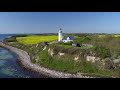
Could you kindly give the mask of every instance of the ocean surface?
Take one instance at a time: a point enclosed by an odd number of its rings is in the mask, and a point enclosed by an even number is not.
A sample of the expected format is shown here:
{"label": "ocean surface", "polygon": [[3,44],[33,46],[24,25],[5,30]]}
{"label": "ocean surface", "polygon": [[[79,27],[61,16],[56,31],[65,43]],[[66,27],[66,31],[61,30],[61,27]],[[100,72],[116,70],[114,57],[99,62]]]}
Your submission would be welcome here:
{"label": "ocean surface", "polygon": [[[20,66],[17,62],[17,55],[14,53],[8,50],[1,47],[0,48],[0,78],[49,78],[47,76],[33,72],[25,69]],[[12,36],[12,34],[0,34],[0,42],[1,42],[6,38],[10,36]]]}

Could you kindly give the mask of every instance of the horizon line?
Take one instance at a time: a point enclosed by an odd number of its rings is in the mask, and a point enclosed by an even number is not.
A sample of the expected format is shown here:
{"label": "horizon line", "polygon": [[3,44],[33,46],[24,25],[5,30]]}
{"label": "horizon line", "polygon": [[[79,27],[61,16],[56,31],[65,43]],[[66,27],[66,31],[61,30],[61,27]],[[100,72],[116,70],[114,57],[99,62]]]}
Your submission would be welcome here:
{"label": "horizon line", "polygon": [[[1,34],[59,34],[57,33],[0,33]],[[120,33],[62,33],[65,34],[120,34]]]}

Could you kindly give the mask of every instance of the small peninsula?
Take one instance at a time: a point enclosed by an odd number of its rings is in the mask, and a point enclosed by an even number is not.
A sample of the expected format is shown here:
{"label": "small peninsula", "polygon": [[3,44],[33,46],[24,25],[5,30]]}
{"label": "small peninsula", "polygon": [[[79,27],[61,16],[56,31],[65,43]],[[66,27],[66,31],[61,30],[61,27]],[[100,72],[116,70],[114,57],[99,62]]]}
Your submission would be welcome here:
{"label": "small peninsula", "polygon": [[[119,56],[119,49],[115,49],[118,48],[117,43],[120,42],[119,37],[120,39],[120,35],[108,34],[63,34],[62,31],[59,31],[58,34],[53,35],[55,34],[33,35],[18,35],[7,38],[0,45],[11,50],[16,52],[18,54],[19,58],[20,59],[23,66],[37,72],[41,72],[45,74],[46,75],[53,77],[66,78],[73,78],[77,77],[80,78],[84,78],[109,77],[119,77],[119,65],[120,61]],[[116,42],[116,45],[113,46],[113,42]],[[106,44],[106,40],[107,42],[109,44]]]}

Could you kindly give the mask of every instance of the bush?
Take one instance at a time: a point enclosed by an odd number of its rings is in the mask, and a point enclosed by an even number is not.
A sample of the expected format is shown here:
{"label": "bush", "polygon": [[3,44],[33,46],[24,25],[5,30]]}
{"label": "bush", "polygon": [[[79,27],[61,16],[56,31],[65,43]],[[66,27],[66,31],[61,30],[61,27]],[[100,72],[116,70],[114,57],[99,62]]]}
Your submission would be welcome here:
{"label": "bush", "polygon": [[104,59],[111,56],[109,51],[106,47],[102,46],[96,46],[92,48],[93,52],[95,52],[97,55],[99,57],[103,59]]}
{"label": "bush", "polygon": [[29,35],[22,34],[20,35],[14,35],[11,37],[27,37]]}
{"label": "bush", "polygon": [[105,69],[113,69],[114,67],[114,65],[112,61],[110,60],[106,60],[105,63]]}
{"label": "bush", "polygon": [[90,41],[91,39],[89,37],[85,37],[83,40],[84,43],[85,41],[85,43]]}
{"label": "bush", "polygon": [[79,53],[79,49],[74,47],[72,48],[70,48],[66,50],[67,53],[71,55],[78,54]]}
{"label": "bush", "polygon": [[73,42],[71,41],[68,42],[63,44],[66,45],[72,45]]}
{"label": "bush", "polygon": [[64,42],[60,42],[57,44],[64,45]]}
{"label": "bush", "polygon": [[17,42],[16,37],[12,37],[4,39],[4,42],[16,42],[16,40]]}

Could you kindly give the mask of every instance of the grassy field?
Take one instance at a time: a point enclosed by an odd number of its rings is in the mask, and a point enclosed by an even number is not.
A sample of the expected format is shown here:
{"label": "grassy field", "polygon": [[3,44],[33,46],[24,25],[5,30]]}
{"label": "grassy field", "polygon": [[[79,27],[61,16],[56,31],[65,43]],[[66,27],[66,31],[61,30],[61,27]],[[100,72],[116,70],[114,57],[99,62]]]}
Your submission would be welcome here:
{"label": "grassy field", "polygon": [[101,38],[105,37],[105,35],[98,35],[99,38]]}
{"label": "grassy field", "polygon": [[[44,50],[42,49],[44,48],[39,45],[37,48],[35,44],[40,42],[52,40],[57,40],[57,36],[35,36],[21,37],[17,37],[17,41],[19,42],[6,42],[10,44],[7,44],[18,48],[19,48],[26,51],[30,55],[31,61],[32,62],[42,66],[48,68],[58,71],[73,73],[81,72],[91,76],[109,77],[113,76],[120,77],[120,71],[119,67],[116,69],[103,69],[105,67],[99,66],[101,65],[101,61],[99,64],[98,62],[93,64],[94,63],[86,62],[84,58],[83,58],[85,54],[86,56],[89,51],[95,52],[94,53],[101,58],[105,57],[110,58],[114,58],[112,59],[110,60],[118,59],[118,57],[120,54],[120,39],[118,38],[109,37],[109,35],[102,38],[99,38],[98,36],[84,37],[79,37],[75,36],[75,41],[81,44],[85,42],[86,44],[89,42],[95,47],[88,49],[86,48],[88,47],[78,47],[70,48],[73,46],[69,45],[59,44],[57,45],[62,47],[55,47],[56,46],[53,44],[48,46],[46,50]],[[82,54],[80,57],[80,58],[79,62],[74,61],[74,55],[78,55],[79,54],[79,50],[75,48],[79,48],[82,53]],[[58,53],[54,55],[54,57],[49,55],[48,53],[48,49],[54,47],[56,48],[53,51]],[[58,55],[59,51],[65,53],[65,56],[63,56],[59,57]],[[28,44],[27,46],[19,44],[19,43],[26,44]],[[109,54],[110,53],[111,56],[108,56]],[[32,44],[34,45],[29,45],[30,44]],[[100,47],[103,46],[105,47]],[[90,40],[88,39],[90,38]],[[48,39],[50,40],[47,40]],[[101,46],[98,46],[99,45]],[[101,68],[102,67],[102,70]],[[114,57],[113,56],[114,55]]]}
{"label": "grassy field", "polygon": [[[48,52],[48,48],[45,50],[43,52],[41,47],[35,48],[35,45],[26,47],[27,46],[23,45],[18,48],[20,48],[28,52],[31,58],[31,62],[32,61],[34,63],[38,63],[36,64],[40,65],[44,67],[49,68],[53,70],[65,72],[72,73],[72,74],[75,73],[79,72],[84,73],[86,74],[84,75],[93,76],[104,77],[119,76],[120,70],[106,70],[108,69],[103,70],[98,68],[97,65],[93,64],[89,62],[87,62],[83,60],[81,62],[77,62],[77,63],[73,61],[73,59],[72,55],[67,55],[64,57],[59,58],[59,57],[56,56],[52,57],[49,55],[48,56],[47,50]],[[17,44],[16,46],[15,42],[14,44],[15,45],[11,44],[12,45],[15,47],[19,47],[17,45],[18,45],[18,42]],[[38,53],[35,52],[37,51]],[[34,56],[34,59],[32,59],[33,58]],[[37,58],[37,62],[36,61]]]}
{"label": "grassy field", "polygon": [[59,39],[58,38],[58,36],[53,36],[55,35],[51,36],[41,36],[33,35],[29,35],[31,36],[23,37],[18,37],[16,38],[19,43],[27,45],[32,44],[36,44],[42,42],[47,42],[55,40]]}
{"label": "grassy field", "polygon": [[[113,35],[111,36],[113,37],[120,37],[120,34],[115,34]],[[107,35],[98,35],[99,38],[102,38],[106,36]]]}
{"label": "grassy field", "polygon": [[120,37],[120,34],[115,34],[117,35],[112,35],[115,37]]}

